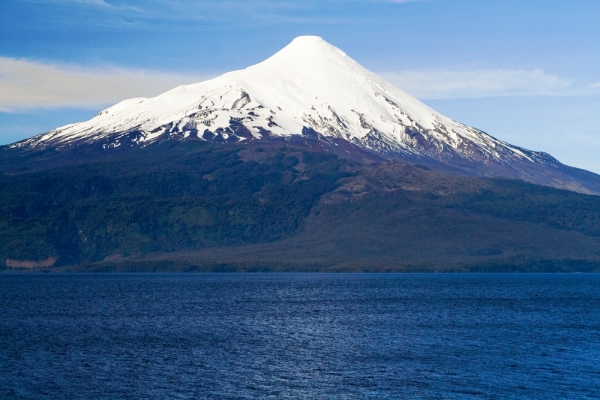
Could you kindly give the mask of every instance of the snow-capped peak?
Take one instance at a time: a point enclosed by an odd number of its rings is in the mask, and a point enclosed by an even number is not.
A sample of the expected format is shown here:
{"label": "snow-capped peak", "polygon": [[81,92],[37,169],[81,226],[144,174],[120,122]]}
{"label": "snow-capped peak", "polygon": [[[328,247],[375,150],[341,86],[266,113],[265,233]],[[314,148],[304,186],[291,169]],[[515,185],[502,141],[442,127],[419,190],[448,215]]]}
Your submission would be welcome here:
{"label": "snow-capped peak", "polygon": [[123,101],[101,112],[89,121],[62,127],[19,143],[13,146],[70,146],[80,143],[102,142],[105,147],[146,145],[157,140],[195,138],[202,140],[244,141],[273,137],[287,137],[310,133],[324,139],[330,138],[343,139],[361,148],[390,158],[409,157],[433,159],[443,163],[462,164],[490,162],[509,165],[515,159],[531,162],[547,157],[512,146],[480,131],[447,118],[361,66],[341,50],[317,36],[300,36],[267,60],[245,69],[228,73],[214,79],[194,84],[181,86],[153,98],[138,98]]}

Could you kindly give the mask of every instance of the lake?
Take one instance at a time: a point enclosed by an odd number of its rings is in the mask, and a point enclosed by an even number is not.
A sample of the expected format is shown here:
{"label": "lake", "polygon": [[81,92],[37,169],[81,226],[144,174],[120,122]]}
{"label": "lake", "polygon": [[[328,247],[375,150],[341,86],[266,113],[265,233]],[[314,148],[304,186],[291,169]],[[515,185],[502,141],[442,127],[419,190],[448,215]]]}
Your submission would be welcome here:
{"label": "lake", "polygon": [[357,398],[600,398],[600,275],[586,274],[79,274],[1,274],[0,279],[0,399],[123,398]]}

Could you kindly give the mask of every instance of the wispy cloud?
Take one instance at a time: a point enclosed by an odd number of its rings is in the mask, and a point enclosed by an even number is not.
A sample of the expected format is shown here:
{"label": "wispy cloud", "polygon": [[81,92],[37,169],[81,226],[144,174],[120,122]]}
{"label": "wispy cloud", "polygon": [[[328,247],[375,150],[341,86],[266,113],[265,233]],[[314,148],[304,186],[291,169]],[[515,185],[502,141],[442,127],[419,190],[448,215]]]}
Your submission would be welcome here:
{"label": "wispy cloud", "polygon": [[54,64],[0,57],[0,111],[11,112],[34,108],[55,108],[59,107],[96,108],[132,97],[144,97],[156,95],[179,85],[197,82],[213,76],[215,74],[202,76],[130,69],[111,66],[100,68],[93,68],[68,65]]}
{"label": "wispy cloud", "polygon": [[[36,108],[49,108],[70,107],[94,109],[129,98],[154,96],[179,85],[201,81],[217,75],[209,73],[198,75],[132,69],[112,66],[88,67],[0,57],[0,111],[13,112]],[[467,71],[450,70],[389,72],[380,74],[389,81],[417,98],[426,99],[441,99],[516,96],[548,96],[600,94],[600,82],[586,85],[576,85],[574,81],[549,74],[540,69],[531,71],[498,69],[494,70],[479,69]]]}
{"label": "wispy cloud", "polygon": [[[260,23],[276,23],[280,24],[291,23],[298,23],[335,24],[341,21],[340,17],[323,16],[314,14],[316,2],[312,1],[305,2],[270,0],[233,0],[211,1],[169,0],[153,0],[153,10],[160,9],[168,13],[162,12],[155,16],[161,18],[171,18],[202,21],[223,21],[230,25],[249,24],[253,21]],[[232,18],[232,15],[243,16],[243,18]]]}
{"label": "wispy cloud", "polygon": [[98,5],[106,7],[112,7],[112,5],[103,0],[66,0],[75,3],[89,4],[94,5]]}
{"label": "wispy cloud", "polygon": [[[45,2],[60,4],[80,4],[87,5],[106,6],[108,7],[112,5],[103,0],[45,0]],[[44,2],[44,0],[38,0],[38,2]]]}
{"label": "wispy cloud", "polygon": [[[338,13],[334,16],[329,15],[325,16],[318,12],[325,6],[342,6],[351,4],[388,3],[394,3],[398,4],[428,1],[426,0],[309,0],[300,2],[288,0],[223,0],[219,1],[205,0],[154,0],[122,2],[116,2],[104,0],[22,0],[35,3],[50,4],[73,7],[79,7],[86,14],[86,18],[92,18],[96,24],[115,26],[119,25],[156,28],[157,24],[169,23],[170,29],[184,29],[189,28],[184,22],[189,21],[225,22],[229,25],[245,25],[259,23],[282,24],[292,23],[297,24],[336,24],[355,21],[342,16]],[[63,23],[78,24],[79,20],[70,20]],[[235,16],[243,16],[243,18],[231,18]],[[171,24],[176,20],[178,24]]]}
{"label": "wispy cloud", "polygon": [[[496,97],[503,96],[545,96],[593,94],[594,93],[584,86],[576,84],[573,80],[549,74],[540,69],[534,70],[477,69],[475,70],[441,70],[388,72],[380,74],[390,82],[414,96],[424,99],[461,98]],[[595,84],[591,87],[600,87],[600,85]]]}
{"label": "wispy cloud", "polygon": [[140,7],[133,6],[126,4],[113,4],[108,2],[104,0],[28,0],[36,3],[48,3],[66,6],[90,6],[101,9],[105,10],[109,10],[116,11],[114,10],[131,11],[141,11]]}

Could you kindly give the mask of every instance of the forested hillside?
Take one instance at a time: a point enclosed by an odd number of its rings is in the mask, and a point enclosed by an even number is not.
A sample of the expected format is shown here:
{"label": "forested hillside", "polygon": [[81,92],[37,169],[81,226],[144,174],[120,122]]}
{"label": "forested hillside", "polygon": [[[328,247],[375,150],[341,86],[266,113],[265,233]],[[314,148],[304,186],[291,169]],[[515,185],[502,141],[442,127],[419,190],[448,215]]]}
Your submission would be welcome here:
{"label": "forested hillside", "polygon": [[74,162],[23,171],[9,171],[0,176],[0,264],[54,260],[51,270],[507,270],[596,270],[600,265],[600,198],[511,180],[483,179],[453,176],[395,162],[358,164],[321,152],[278,144],[228,145],[188,142],[168,142],[89,162]]}

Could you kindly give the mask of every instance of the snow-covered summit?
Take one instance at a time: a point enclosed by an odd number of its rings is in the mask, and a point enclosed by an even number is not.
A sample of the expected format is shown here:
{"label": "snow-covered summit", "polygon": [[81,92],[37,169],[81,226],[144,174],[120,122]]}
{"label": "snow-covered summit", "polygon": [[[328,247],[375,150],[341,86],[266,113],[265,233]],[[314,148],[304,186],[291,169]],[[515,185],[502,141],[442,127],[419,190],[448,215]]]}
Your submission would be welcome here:
{"label": "snow-covered summit", "polygon": [[547,154],[522,149],[497,139],[479,130],[451,120],[364,68],[338,48],[315,36],[301,36],[265,61],[242,70],[227,73],[214,79],[194,84],[180,86],[153,98],[136,98],[123,101],[101,112],[89,121],[68,125],[17,143],[12,147],[43,148],[68,148],[87,143],[97,144],[106,149],[122,146],[145,146],[156,141],[189,139],[224,142],[246,142],[277,139],[310,138],[337,146],[341,141],[384,159],[396,159],[471,175],[516,177],[534,182],[544,182],[561,187],[566,185],[553,183],[547,169],[563,165]]}
{"label": "snow-covered summit", "polygon": [[[62,146],[73,142],[112,139],[110,146],[122,145],[125,138],[139,144],[146,144],[168,135],[186,137],[193,135],[206,140],[219,136],[226,140],[236,136],[238,140],[259,139],[265,135],[278,136],[299,135],[308,128],[326,137],[342,138],[369,149],[388,153],[405,152],[431,156],[435,153],[449,151],[463,157],[493,158],[500,161],[505,150],[515,156],[527,158],[526,154],[477,130],[452,121],[365,69],[339,49],[316,36],[303,36],[295,39],[287,46],[267,60],[243,70],[228,73],[208,81],[179,87],[153,98],[139,98],[127,100],[105,110],[89,121],[62,127],[17,144],[31,146]],[[246,135],[236,135],[241,124]]]}

